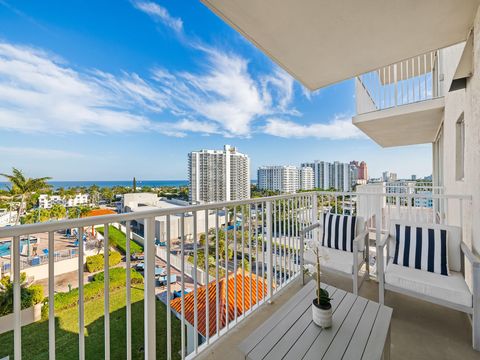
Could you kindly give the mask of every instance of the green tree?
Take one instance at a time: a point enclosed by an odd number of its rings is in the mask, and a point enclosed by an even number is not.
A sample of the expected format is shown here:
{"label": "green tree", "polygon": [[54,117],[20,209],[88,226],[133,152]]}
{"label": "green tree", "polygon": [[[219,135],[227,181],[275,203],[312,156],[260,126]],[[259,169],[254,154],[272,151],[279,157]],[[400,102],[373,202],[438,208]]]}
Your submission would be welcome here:
{"label": "green tree", "polygon": [[57,204],[53,204],[50,210],[50,217],[59,220],[57,219],[62,219],[66,217],[66,209],[63,205]]}
{"label": "green tree", "polygon": [[12,170],[12,174],[0,174],[0,175],[4,177],[10,182],[11,186],[11,190],[12,194],[16,195],[20,200],[20,205],[17,211],[17,219],[16,223],[17,225],[21,214],[22,215],[26,210],[27,202],[32,195],[37,192],[48,189],[50,187],[47,183],[47,180],[51,179],[50,177],[32,178],[26,177],[21,170],[14,168]]}

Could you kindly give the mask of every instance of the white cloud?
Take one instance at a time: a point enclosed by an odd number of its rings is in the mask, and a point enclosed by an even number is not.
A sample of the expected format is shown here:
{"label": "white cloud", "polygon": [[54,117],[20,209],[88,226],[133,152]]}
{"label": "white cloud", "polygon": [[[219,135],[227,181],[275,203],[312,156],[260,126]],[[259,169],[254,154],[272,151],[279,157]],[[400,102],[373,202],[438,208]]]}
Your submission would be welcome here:
{"label": "white cloud", "polygon": [[360,136],[359,131],[352,126],[349,119],[336,119],[328,124],[301,125],[281,118],[287,115],[292,116],[302,115],[291,106],[295,95],[293,78],[278,67],[270,74],[261,73],[254,75],[249,68],[249,61],[234,53],[227,53],[211,47],[197,45],[195,49],[202,55],[202,63],[197,71],[171,72],[167,69],[154,68],[148,77],[142,77],[135,73],[120,72],[119,76],[94,69],[86,71],[72,68],[65,60],[41,50],[0,42],[0,129],[25,132],[67,133],[157,132],[168,136],[183,137],[191,133],[199,133],[205,135],[222,135],[226,137],[250,137],[254,129],[262,128],[268,134],[284,137],[294,137],[347,138]]}
{"label": "white cloud", "polygon": [[54,159],[60,159],[81,158],[85,156],[79,153],[68,151],[54,149],[44,148],[22,147],[8,147],[0,146],[0,153],[7,155],[18,156],[28,158]]}
{"label": "white cloud", "polygon": [[177,33],[181,33],[183,29],[183,21],[179,18],[174,17],[170,15],[168,11],[163,7],[154,2],[146,1],[132,1],[133,6],[147,14],[156,21],[160,22],[172,29]]}
{"label": "white cloud", "polygon": [[60,63],[59,60],[43,52],[31,48],[16,46],[5,43],[0,43],[0,128],[28,132],[101,132],[141,131],[149,127],[151,122],[143,116],[130,112],[127,105],[132,95],[127,92],[117,93],[99,82],[97,78],[77,72]]}
{"label": "white cloud", "polygon": [[260,90],[260,85],[254,81],[248,71],[248,65],[246,60],[236,55],[228,55],[210,49],[206,56],[207,63],[201,73],[184,72],[175,74],[170,73],[162,69],[154,71],[154,78],[158,83],[171,97],[183,111],[213,122],[224,130],[225,135],[246,136],[250,135],[251,124],[258,116],[268,113],[270,106],[270,100],[263,96]]}
{"label": "white cloud", "polygon": [[271,75],[262,75],[261,81],[256,81],[249,71],[247,61],[236,54],[226,54],[211,48],[202,48],[205,60],[199,72],[183,72],[173,73],[163,69],[153,69],[151,78],[142,78],[138,74],[125,72],[115,75],[97,70],[79,71],[67,66],[66,62],[53,55],[34,49],[0,42],[0,128],[25,132],[83,133],[88,132],[106,133],[113,132],[157,131],[170,136],[183,136],[191,132],[245,137],[250,136],[253,122],[267,115],[287,113],[292,96],[292,80],[284,73],[278,71]]}
{"label": "white cloud", "polygon": [[263,128],[263,130],[266,134],[286,138],[305,138],[309,137],[331,139],[337,140],[342,139],[361,138],[365,135],[353,125],[350,118],[341,117],[337,117],[328,123],[305,124],[299,124],[292,121],[275,118],[268,119],[266,124]]}

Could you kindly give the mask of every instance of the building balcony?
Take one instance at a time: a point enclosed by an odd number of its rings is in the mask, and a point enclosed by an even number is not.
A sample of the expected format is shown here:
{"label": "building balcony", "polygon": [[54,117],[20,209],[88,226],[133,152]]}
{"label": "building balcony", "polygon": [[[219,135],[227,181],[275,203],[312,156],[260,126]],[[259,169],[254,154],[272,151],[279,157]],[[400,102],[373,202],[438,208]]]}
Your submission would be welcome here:
{"label": "building balcony", "polygon": [[361,130],[381,146],[386,147],[430,143],[434,142],[438,133],[443,118],[444,104],[443,91],[443,80],[439,66],[441,62],[441,51],[434,51],[399,62],[359,76],[355,79],[357,115],[353,117],[353,124]]}
{"label": "building balcony", "polygon": [[[365,279],[358,295],[376,302],[380,299],[376,269],[376,245],[387,230],[391,219],[403,219],[418,223],[457,225],[464,230],[464,239],[470,239],[472,214],[469,196],[446,195],[422,185],[422,191],[398,190],[387,192],[385,188],[375,187],[354,193],[338,192],[310,192],[222,203],[147,210],[137,212],[0,228],[2,275],[13,275],[12,312],[5,327],[0,327],[0,357],[34,358],[40,347],[43,358],[113,358],[178,359],[182,358],[237,359],[246,357],[239,345],[256,329],[266,322],[303,288],[303,264],[308,258],[308,252],[304,254],[304,238],[315,239],[319,234],[313,225],[322,219],[322,213],[354,214],[365,219],[368,230],[369,276],[365,262],[361,269]],[[415,358],[452,358],[473,359],[478,357],[471,344],[472,329],[465,313],[388,291],[384,303],[393,309],[391,328],[391,355],[392,359]],[[21,302],[21,272],[27,272],[33,282],[43,285],[48,299],[44,306],[45,317],[33,323],[25,320]],[[102,269],[107,275],[94,285],[85,268],[86,255],[105,253]],[[321,281],[346,293],[352,292],[352,280],[325,271]],[[44,253],[43,260],[32,265],[31,256],[25,253],[25,238],[31,235],[37,239],[37,251]],[[62,275],[66,262],[54,256],[63,241],[74,250],[74,257],[67,259],[70,272]],[[116,250],[123,238],[123,260],[113,268],[109,267],[110,250]],[[137,272],[125,272],[126,278],[119,283],[118,273],[133,267]],[[69,276],[73,290],[65,292],[65,276]],[[73,298],[72,307],[64,307],[67,298]],[[142,223],[143,231],[137,234],[135,225]],[[208,228],[208,242],[203,236]],[[137,253],[140,246],[144,253]]]}

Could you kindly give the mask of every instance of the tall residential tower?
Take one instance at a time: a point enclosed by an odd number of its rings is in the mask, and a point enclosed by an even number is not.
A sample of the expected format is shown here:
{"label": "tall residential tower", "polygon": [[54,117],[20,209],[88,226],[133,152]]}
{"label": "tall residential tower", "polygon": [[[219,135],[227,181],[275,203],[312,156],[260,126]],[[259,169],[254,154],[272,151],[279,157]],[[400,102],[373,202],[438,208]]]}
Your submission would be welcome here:
{"label": "tall residential tower", "polygon": [[229,145],[225,145],[223,150],[203,150],[191,152],[188,156],[189,194],[189,201],[192,203],[205,203],[229,201],[246,199],[250,198],[250,160],[248,156],[237,151],[236,148]]}

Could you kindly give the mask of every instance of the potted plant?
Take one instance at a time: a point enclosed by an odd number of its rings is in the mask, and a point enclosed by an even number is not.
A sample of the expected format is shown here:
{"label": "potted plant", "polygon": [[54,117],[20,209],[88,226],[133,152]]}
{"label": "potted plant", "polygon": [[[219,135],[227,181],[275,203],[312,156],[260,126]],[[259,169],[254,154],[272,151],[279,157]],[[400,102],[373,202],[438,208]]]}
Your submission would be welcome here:
{"label": "potted plant", "polygon": [[307,273],[312,276],[315,276],[316,284],[316,296],[312,302],[312,317],[315,324],[324,328],[328,328],[332,326],[332,312],[331,299],[327,290],[322,288],[320,278],[321,271],[320,266],[320,260],[322,257],[320,247],[317,242],[312,239],[307,244],[307,249],[311,250],[315,256],[316,264],[309,264],[305,266]]}

